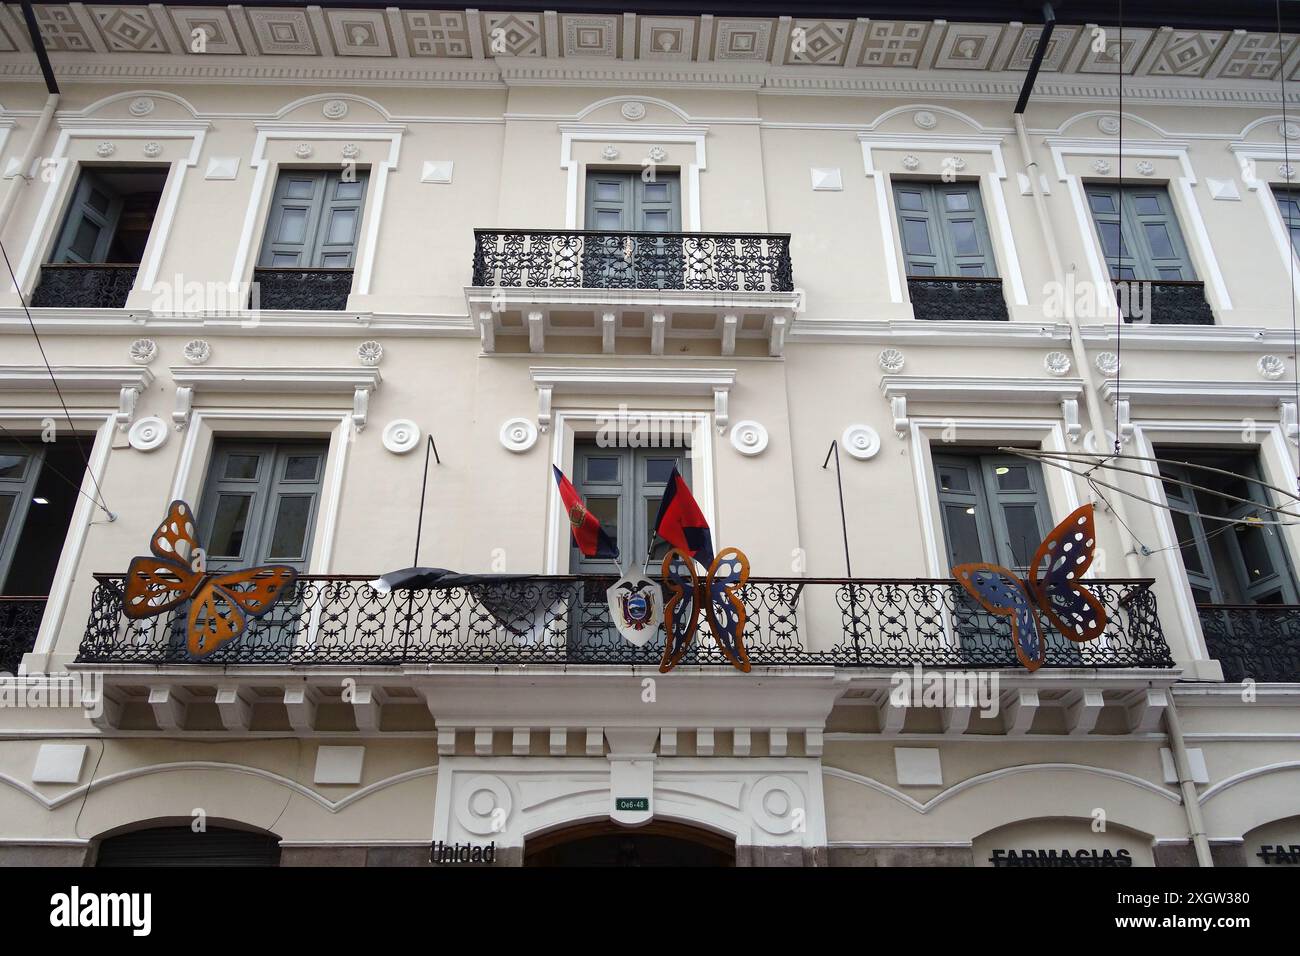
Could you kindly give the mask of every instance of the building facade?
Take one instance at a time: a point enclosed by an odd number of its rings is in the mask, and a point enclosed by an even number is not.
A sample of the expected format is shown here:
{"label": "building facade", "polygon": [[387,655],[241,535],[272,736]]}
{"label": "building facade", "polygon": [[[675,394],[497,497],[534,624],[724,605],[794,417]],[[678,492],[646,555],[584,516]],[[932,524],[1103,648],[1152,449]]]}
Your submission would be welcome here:
{"label": "building facade", "polygon": [[[1238,21],[1053,24],[960,13],[961,19],[753,17],[727,3],[695,16],[526,8],[0,4],[0,235],[12,272],[0,295],[0,670],[0,862],[87,865],[168,859],[366,865],[426,863],[432,844],[491,848],[496,865],[663,861],[757,865],[1288,865],[1300,862],[1300,534],[1284,514],[1297,489],[1296,270],[1300,101],[1282,83],[1300,79],[1300,45],[1247,10]],[[566,473],[638,571],[672,466],[689,482],[719,546],[746,552],[748,674],[728,666],[703,628],[691,657],[662,675],[655,640],[638,650],[613,629],[604,593],[619,571],[574,549],[551,467]],[[186,651],[184,610],[137,622],[123,614],[126,573],[175,498],[192,504],[211,572],[282,563],[300,575],[281,602],[217,655],[196,662]],[[1083,645],[1047,635],[1047,665],[1031,673],[1016,660],[1006,620],[979,613],[950,577],[952,564],[977,560],[1023,569],[1055,523],[1092,501],[1099,549],[1088,577],[1108,616],[1104,635]],[[372,579],[411,564],[531,577],[489,588],[376,592]]]}

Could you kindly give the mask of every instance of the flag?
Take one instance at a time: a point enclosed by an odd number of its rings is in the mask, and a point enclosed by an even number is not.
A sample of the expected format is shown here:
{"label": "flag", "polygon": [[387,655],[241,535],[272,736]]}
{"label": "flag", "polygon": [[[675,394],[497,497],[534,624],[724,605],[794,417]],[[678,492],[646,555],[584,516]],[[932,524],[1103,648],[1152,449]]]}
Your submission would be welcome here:
{"label": "flag", "polygon": [[710,528],[688,487],[674,466],[661,501],[654,528],[657,534],[675,547],[684,551],[707,568],[712,562],[714,557]]}
{"label": "flag", "polygon": [[552,465],[567,518],[569,522],[575,543],[584,556],[589,557],[618,559],[619,555],[617,545],[602,528],[598,519],[588,510],[572,484],[557,466]]}

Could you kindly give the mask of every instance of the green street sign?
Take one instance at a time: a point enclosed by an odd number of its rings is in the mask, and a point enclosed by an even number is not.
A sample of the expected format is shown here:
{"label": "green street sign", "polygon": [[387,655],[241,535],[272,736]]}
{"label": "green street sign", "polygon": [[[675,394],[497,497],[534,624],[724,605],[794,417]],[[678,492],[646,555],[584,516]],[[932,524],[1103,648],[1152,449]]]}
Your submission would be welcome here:
{"label": "green street sign", "polygon": [[619,811],[638,812],[648,812],[650,808],[649,798],[645,797],[638,797],[634,798],[616,798],[615,805],[615,809]]}

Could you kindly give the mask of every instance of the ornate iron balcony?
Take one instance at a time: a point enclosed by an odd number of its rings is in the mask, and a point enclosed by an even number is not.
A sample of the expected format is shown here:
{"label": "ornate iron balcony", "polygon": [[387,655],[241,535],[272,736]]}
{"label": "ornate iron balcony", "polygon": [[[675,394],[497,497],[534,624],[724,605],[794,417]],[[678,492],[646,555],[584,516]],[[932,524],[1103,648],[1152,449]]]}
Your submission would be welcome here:
{"label": "ornate iron balcony", "polygon": [[1209,655],[1222,663],[1225,681],[1235,682],[1248,679],[1258,682],[1300,682],[1300,605],[1198,605],[1198,611]]}
{"label": "ornate iron balcony", "polygon": [[1215,325],[1214,315],[1205,297],[1203,282],[1183,280],[1126,280],[1115,282],[1117,300],[1128,323],[1208,325]]}
{"label": "ornate iron balcony", "polygon": [[[409,663],[655,664],[662,648],[662,631],[642,648],[631,646],[613,628],[604,595],[613,577],[546,576],[473,588],[379,594],[358,576],[305,576],[297,581],[294,592],[268,615],[254,622],[242,638],[204,659],[204,664],[385,665]],[[752,578],[741,594],[748,611],[744,640],[753,665],[829,665],[849,667],[1018,667],[1006,620],[979,611],[952,580],[905,580]],[[1104,636],[1083,646],[1050,636],[1047,667],[1168,668],[1174,665],[1161,629],[1150,580],[1089,581],[1111,618]],[[77,660],[84,663],[137,664],[192,663],[185,649],[186,607],[152,620],[130,621],[122,614],[123,575],[98,575],[90,616]],[[701,628],[686,663],[718,665],[726,664],[709,633]]]}
{"label": "ornate iron balcony", "polygon": [[39,628],[48,599],[44,596],[0,597],[0,673],[16,674],[24,654],[33,650]]}
{"label": "ornate iron balcony", "polygon": [[908,277],[908,289],[916,320],[976,320],[1009,321],[1001,278],[961,277]]}
{"label": "ornate iron balcony", "polygon": [[474,287],[687,290],[718,292],[790,292],[794,290],[789,235],[757,234],[507,230],[475,230]]}
{"label": "ornate iron balcony", "polygon": [[32,307],[75,308],[121,308],[125,306],[127,298],[136,281],[139,264],[42,264],[40,282],[33,294],[31,302]]}
{"label": "ornate iron balcony", "polygon": [[318,311],[340,311],[345,309],[352,286],[353,270],[330,268],[256,268],[253,278],[258,287],[250,307],[277,310]]}

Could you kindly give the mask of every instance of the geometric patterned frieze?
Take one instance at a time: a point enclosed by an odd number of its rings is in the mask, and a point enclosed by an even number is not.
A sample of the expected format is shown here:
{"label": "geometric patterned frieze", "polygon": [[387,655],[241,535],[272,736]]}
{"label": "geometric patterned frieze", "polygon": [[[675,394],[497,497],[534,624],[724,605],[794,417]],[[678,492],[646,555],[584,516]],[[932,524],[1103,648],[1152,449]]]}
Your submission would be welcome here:
{"label": "geometric patterned frieze", "polygon": [[[845,62],[848,46],[853,24],[849,21],[801,20],[794,20],[787,63],[840,66]],[[803,38],[796,42],[797,35]]]}
{"label": "geometric patterned frieze", "polygon": [[310,26],[308,15],[305,10],[283,9],[245,9],[257,43],[262,53],[268,55],[320,55],[320,50]]}
{"label": "geometric patterned frieze", "polygon": [[541,13],[486,13],[481,18],[484,31],[484,48],[487,56],[541,57],[546,55]]}
{"label": "geometric patterned frieze", "polygon": [[472,56],[472,51],[466,17],[464,13],[402,10],[402,14],[411,54],[415,56],[466,58]]}
{"label": "geometric patterned frieze", "polygon": [[[1045,72],[1056,72],[1061,70],[1064,62],[1081,28],[1073,26],[1058,26],[1054,30],[1049,40],[1040,69]],[[1042,30],[1039,26],[1026,26],[1017,41],[1006,66],[1007,70],[1027,71],[1031,65]]]}
{"label": "geometric patterned frieze", "polygon": [[[1118,28],[1106,28],[1104,50],[1098,53],[1093,50],[1091,36],[1084,37],[1080,42],[1086,45],[1086,53],[1078,68],[1079,73],[1100,73],[1113,74],[1118,72],[1119,52],[1121,45]],[[1128,75],[1133,73],[1153,34],[1154,30],[1129,28],[1123,31],[1123,72]]]}
{"label": "geometric patterned frieze", "polygon": [[325,13],[335,51],[341,56],[393,56],[393,49],[385,14],[382,10],[329,10]]}
{"label": "geometric patterned frieze", "polygon": [[[237,55],[246,52],[241,45],[229,11],[225,7],[169,7],[168,11],[187,51],[191,53]],[[193,50],[194,41],[198,39],[195,30],[203,31],[201,52]]]}
{"label": "geometric patterned frieze", "polygon": [[565,15],[561,17],[563,50],[565,57],[616,57],[618,52],[620,29],[620,19],[612,16],[583,16]]}
{"label": "geometric patterned frieze", "polygon": [[772,31],[772,21],[753,19],[723,19],[716,22],[715,33],[715,47],[714,58],[719,61],[734,60],[765,61],[769,60]]}
{"label": "geometric patterned frieze", "polygon": [[874,21],[869,24],[860,59],[860,65],[890,67],[917,67],[932,24],[928,22],[908,22]]}
{"label": "geometric patterned frieze", "polygon": [[114,52],[143,53],[167,53],[159,27],[148,8],[100,7],[89,7],[92,14],[109,49]]}
{"label": "geometric patterned frieze", "polygon": [[1002,31],[1001,25],[975,24],[948,24],[933,64],[933,68],[950,69],[986,69],[997,47]]}
{"label": "geometric patterned frieze", "polygon": [[84,28],[69,6],[36,6],[34,10],[44,45],[49,52],[89,52],[95,50]]}
{"label": "geometric patterned frieze", "polygon": [[640,17],[638,21],[639,33],[639,43],[638,54],[640,58],[650,60],[667,60],[690,61],[694,55],[696,20],[691,17]]}
{"label": "geometric patterned frieze", "polygon": [[1227,33],[1189,30],[1176,30],[1171,32],[1165,44],[1156,56],[1148,71],[1152,75],[1187,77],[1202,77],[1227,37]]}

